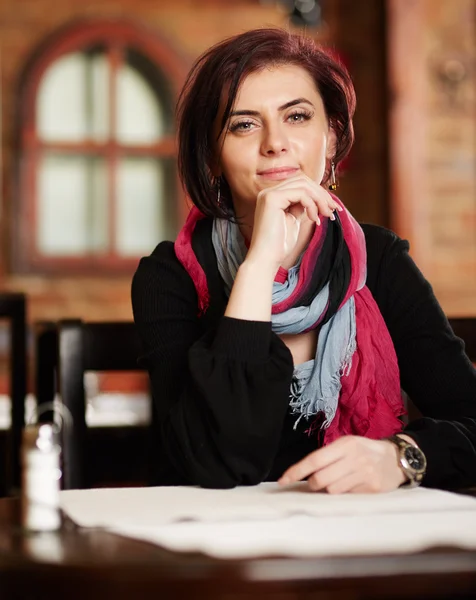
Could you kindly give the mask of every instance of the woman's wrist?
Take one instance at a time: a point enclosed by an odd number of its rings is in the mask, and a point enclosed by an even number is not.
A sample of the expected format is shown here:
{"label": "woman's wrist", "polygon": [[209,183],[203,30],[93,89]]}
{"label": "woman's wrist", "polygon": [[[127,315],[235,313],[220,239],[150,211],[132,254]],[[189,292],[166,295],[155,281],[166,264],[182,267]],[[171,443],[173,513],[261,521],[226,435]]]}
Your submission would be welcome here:
{"label": "woman's wrist", "polygon": [[408,479],[406,475],[402,469],[399,464],[399,458],[398,449],[396,445],[391,442],[387,442],[391,447],[392,458],[394,462],[396,473],[397,483],[397,487],[399,487],[408,481]]}
{"label": "woman's wrist", "polygon": [[246,272],[247,276],[260,278],[263,277],[269,280],[273,281],[280,266],[276,261],[269,258],[258,257],[254,256],[252,252],[248,252],[247,256],[239,268],[239,271]]}
{"label": "woman's wrist", "polygon": [[259,321],[271,321],[272,295],[273,283],[276,271],[274,271],[266,265],[251,261],[245,260],[239,268],[236,276],[224,316],[240,319]]}

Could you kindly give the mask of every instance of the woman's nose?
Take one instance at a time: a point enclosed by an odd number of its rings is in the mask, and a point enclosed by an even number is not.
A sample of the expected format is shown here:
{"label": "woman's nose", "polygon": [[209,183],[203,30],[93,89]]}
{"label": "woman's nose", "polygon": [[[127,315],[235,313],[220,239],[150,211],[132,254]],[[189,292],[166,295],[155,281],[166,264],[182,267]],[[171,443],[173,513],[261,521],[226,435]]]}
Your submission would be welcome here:
{"label": "woman's nose", "polygon": [[283,127],[277,125],[264,128],[262,144],[262,154],[269,155],[279,154],[285,152],[289,149],[289,141]]}

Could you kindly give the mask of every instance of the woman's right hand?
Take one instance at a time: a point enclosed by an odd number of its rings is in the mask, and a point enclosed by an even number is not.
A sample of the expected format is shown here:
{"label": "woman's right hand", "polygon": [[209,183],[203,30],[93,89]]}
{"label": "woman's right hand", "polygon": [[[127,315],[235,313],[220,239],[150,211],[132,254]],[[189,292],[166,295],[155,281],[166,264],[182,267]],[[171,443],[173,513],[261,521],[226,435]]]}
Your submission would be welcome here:
{"label": "woman's right hand", "polygon": [[305,175],[300,175],[284,181],[275,186],[264,189],[258,195],[255,211],[252,237],[247,255],[246,262],[260,265],[264,268],[268,267],[274,275],[287,256],[294,250],[298,241],[302,222],[308,219],[320,226],[320,215],[333,219],[333,210],[342,210],[325,189]]}
{"label": "woman's right hand", "polygon": [[263,190],[258,195],[255,211],[253,230],[249,249],[245,259],[238,270],[224,316],[239,319],[257,321],[270,321],[272,308],[272,290],[274,278],[279,267],[295,249],[298,242],[302,223],[308,219],[320,225],[320,215],[331,218],[335,209],[342,210],[326,190],[306,176],[300,175]]}

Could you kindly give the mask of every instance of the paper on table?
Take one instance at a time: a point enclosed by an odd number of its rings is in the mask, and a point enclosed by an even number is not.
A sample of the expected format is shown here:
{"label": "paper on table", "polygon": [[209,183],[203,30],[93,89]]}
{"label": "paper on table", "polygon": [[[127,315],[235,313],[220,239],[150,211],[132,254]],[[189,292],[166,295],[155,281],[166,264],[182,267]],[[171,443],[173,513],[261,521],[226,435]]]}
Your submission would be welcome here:
{"label": "paper on table", "polygon": [[173,551],[200,552],[219,558],[234,559],[257,557],[286,556],[308,557],[313,556],[339,556],[412,553],[439,546],[454,546],[466,549],[476,549],[476,510],[462,510],[445,512],[398,514],[392,513],[371,515],[314,517],[302,515],[296,515],[275,520],[216,522],[186,522],[170,524],[153,528],[115,527],[110,531],[132,538],[154,543]]}
{"label": "paper on table", "polygon": [[319,556],[413,552],[439,545],[476,548],[476,498],[421,488],[396,490],[387,494],[333,496],[309,492],[305,483],[284,487],[270,483],[252,487],[240,487],[229,490],[210,490],[193,487],[175,487],[75,490],[62,492],[60,496],[61,508],[78,524],[85,527],[103,527],[122,535],[151,542],[176,551],[197,551],[223,558],[235,558],[269,556]]}
{"label": "paper on table", "polygon": [[321,517],[332,517],[397,513],[436,512],[463,510],[473,511],[476,518],[476,498],[426,488],[401,489],[385,494],[364,494],[330,495],[309,492],[306,482],[283,487],[273,483],[266,483],[252,487],[239,487],[227,490],[213,490],[194,487],[168,487],[72,490],[60,492],[61,509],[77,524],[84,527],[112,527],[151,528],[181,520],[220,521],[274,519],[298,514]]}

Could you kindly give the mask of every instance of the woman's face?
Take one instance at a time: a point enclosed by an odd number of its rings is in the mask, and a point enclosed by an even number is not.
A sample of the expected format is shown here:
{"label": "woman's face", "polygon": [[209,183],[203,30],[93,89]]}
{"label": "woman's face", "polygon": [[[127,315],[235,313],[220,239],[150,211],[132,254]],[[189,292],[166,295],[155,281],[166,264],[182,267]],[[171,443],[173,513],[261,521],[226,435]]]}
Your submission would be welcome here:
{"label": "woman's face", "polygon": [[312,78],[302,66],[284,65],[258,71],[247,76],[240,87],[228,122],[218,142],[216,167],[213,174],[225,176],[230,187],[237,216],[246,216],[254,207],[258,193],[265,188],[273,186],[284,180],[303,173],[318,183],[322,182],[326,166],[326,161],[333,157],[335,150],[335,134],[329,126],[321,97]]}

